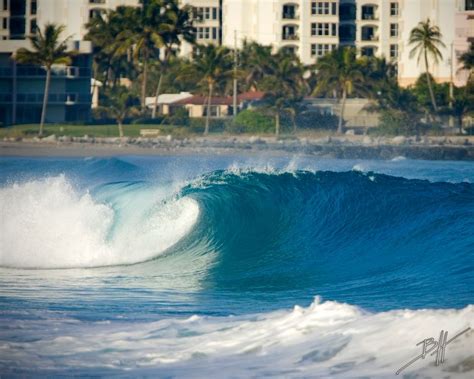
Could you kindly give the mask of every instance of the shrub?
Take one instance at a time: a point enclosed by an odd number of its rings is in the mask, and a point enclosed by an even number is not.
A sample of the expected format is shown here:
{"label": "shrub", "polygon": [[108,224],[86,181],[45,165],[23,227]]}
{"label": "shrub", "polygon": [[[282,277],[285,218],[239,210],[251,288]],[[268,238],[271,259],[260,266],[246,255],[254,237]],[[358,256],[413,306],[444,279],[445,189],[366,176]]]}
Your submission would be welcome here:
{"label": "shrub", "polygon": [[258,110],[245,110],[239,113],[232,122],[230,122],[228,127],[228,131],[235,133],[241,133],[245,132],[250,133],[265,133],[272,132],[275,127],[274,118]]}
{"label": "shrub", "polygon": [[165,118],[163,122],[164,124],[182,126],[188,126],[190,122],[190,120],[188,112],[185,108],[180,108],[173,109],[173,113]]}
{"label": "shrub", "polygon": [[165,118],[163,117],[157,116],[159,117],[151,118],[145,117],[133,119],[131,122],[132,124],[147,125],[158,125],[162,124],[162,123]]}
{"label": "shrub", "polygon": [[296,118],[296,123],[298,128],[307,129],[315,129],[336,130],[338,123],[338,117],[334,115],[326,114],[322,114],[318,112],[312,111],[309,111],[298,114]]}
{"label": "shrub", "polygon": [[395,109],[382,110],[380,114],[380,122],[379,127],[374,129],[371,133],[382,135],[392,135],[390,136],[403,135],[407,136],[419,134],[425,132],[427,128],[427,125],[421,124],[418,117],[407,112]]}

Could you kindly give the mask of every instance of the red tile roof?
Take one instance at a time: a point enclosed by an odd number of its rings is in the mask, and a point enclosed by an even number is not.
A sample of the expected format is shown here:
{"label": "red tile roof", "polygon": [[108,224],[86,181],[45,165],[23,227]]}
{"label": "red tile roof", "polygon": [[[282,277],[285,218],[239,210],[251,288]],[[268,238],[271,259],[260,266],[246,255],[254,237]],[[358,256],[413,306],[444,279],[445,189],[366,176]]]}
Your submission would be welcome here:
{"label": "red tile roof", "polygon": [[246,101],[259,100],[263,98],[265,94],[264,92],[260,91],[248,91],[250,92],[246,92],[239,95],[238,96],[239,101]]}

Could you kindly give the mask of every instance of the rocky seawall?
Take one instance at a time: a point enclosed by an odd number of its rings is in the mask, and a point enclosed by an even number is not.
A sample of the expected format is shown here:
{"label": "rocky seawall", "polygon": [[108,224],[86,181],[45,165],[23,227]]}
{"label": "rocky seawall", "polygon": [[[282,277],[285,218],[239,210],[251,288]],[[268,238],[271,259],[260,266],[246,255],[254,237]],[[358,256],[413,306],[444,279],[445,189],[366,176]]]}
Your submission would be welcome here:
{"label": "rocky seawall", "polygon": [[438,160],[474,160],[474,137],[436,137],[408,138],[399,136],[394,138],[380,137],[374,138],[367,136],[348,136],[316,138],[284,138],[248,136],[217,136],[175,139],[170,136],[154,138],[124,138],[64,137],[51,136],[41,139],[27,139],[19,140],[7,139],[0,143],[0,155],[45,156],[50,155],[57,156],[118,155],[185,154],[201,153],[206,154],[231,154],[235,153],[254,154],[277,154],[282,155],[299,154],[335,158],[358,159],[391,159],[402,156],[411,159]]}

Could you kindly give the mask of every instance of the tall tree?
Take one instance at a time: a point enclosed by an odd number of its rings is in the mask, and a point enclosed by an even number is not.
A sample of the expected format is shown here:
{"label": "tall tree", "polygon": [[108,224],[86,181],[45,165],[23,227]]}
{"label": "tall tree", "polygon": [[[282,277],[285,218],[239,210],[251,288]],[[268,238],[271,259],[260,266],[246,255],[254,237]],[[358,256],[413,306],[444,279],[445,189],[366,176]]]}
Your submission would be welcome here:
{"label": "tall tree", "polygon": [[207,103],[205,127],[204,133],[206,136],[209,132],[210,118],[212,103],[212,99],[216,85],[226,81],[232,76],[232,63],[230,50],[222,46],[215,46],[211,44],[203,46],[198,46],[195,50],[194,58],[191,67],[190,74],[201,78],[200,84],[207,87]]}
{"label": "tall tree", "polygon": [[317,83],[312,95],[319,95],[331,93],[335,94],[341,104],[337,133],[343,133],[343,125],[344,115],[347,97],[354,92],[361,92],[365,86],[364,73],[361,63],[356,57],[356,49],[347,47],[342,47],[331,52],[320,58],[316,64],[317,75],[316,73]]}
{"label": "tall tree", "polygon": [[137,106],[139,103],[138,97],[135,96],[125,87],[119,85],[108,90],[103,109],[107,115],[114,118],[118,126],[119,135],[120,139],[124,137],[123,123],[127,117],[129,117],[138,114],[138,110]]}
{"label": "tall tree", "polygon": [[438,26],[432,25],[429,17],[426,21],[418,23],[420,24],[411,30],[408,44],[414,46],[410,52],[410,58],[417,56],[418,65],[423,58],[425,67],[427,84],[429,89],[432,105],[435,112],[439,112],[432,87],[430,72],[429,60],[432,59],[434,63],[438,63],[441,58],[442,60],[442,54],[439,47],[446,47],[442,40],[442,35]]}
{"label": "tall tree", "polygon": [[460,63],[461,61],[462,65],[461,69],[464,70],[468,71],[469,75],[468,80],[471,81],[473,80],[474,68],[474,42],[471,42],[469,50],[462,54],[460,58]]}
{"label": "tall tree", "polygon": [[252,42],[244,41],[240,54],[242,63],[239,72],[248,90],[255,89],[259,89],[262,79],[264,79],[266,75],[271,74],[272,70],[272,61],[274,57],[272,55],[272,46],[262,45],[256,42]]}
{"label": "tall tree", "polygon": [[162,0],[144,0],[142,7],[134,8],[130,8],[126,23],[123,26],[124,30],[118,36],[119,47],[116,53],[122,53],[127,52],[131,47],[133,52],[133,57],[136,62],[141,64],[142,81],[141,92],[141,107],[143,112],[146,108],[146,102],[149,60],[153,57],[158,54],[160,48],[163,47],[163,37],[160,32],[160,26],[166,21],[164,4]]}
{"label": "tall tree", "polygon": [[268,72],[259,82],[259,88],[265,92],[264,100],[268,103],[274,114],[275,118],[275,135],[279,136],[281,129],[281,116],[286,110],[292,117],[294,131],[296,128],[295,116],[303,98],[305,87],[303,76],[305,69],[299,60],[297,56],[284,50],[280,50],[277,54],[272,55],[270,60],[266,63]]}
{"label": "tall tree", "polygon": [[88,31],[85,38],[92,42],[94,50],[94,78],[103,81],[104,87],[108,86],[112,78],[114,83],[123,73],[130,74],[129,70],[124,70],[124,68],[129,67],[128,56],[129,51],[125,51],[121,48],[121,44],[118,37],[123,30],[124,25],[128,25],[128,20],[130,17],[131,8],[122,6],[114,10],[107,11],[107,13],[94,16],[86,25]]}
{"label": "tall tree", "polygon": [[158,105],[158,98],[161,92],[163,79],[168,69],[169,61],[171,57],[179,47],[183,41],[193,44],[195,43],[195,29],[193,25],[192,10],[190,6],[179,7],[177,0],[165,0],[163,5],[165,6],[164,21],[158,28],[162,38],[164,57],[161,63],[160,77],[155,92],[155,97],[152,114],[155,119]]}
{"label": "tall tree", "polygon": [[47,108],[51,76],[52,65],[69,65],[71,62],[71,52],[68,52],[68,48],[67,43],[69,39],[60,40],[61,34],[65,28],[63,25],[59,25],[48,23],[44,26],[44,30],[37,28],[36,33],[29,38],[33,49],[20,48],[15,55],[15,60],[20,63],[25,64],[43,65],[46,70],[46,76],[40,125],[39,132],[39,136],[42,138]]}

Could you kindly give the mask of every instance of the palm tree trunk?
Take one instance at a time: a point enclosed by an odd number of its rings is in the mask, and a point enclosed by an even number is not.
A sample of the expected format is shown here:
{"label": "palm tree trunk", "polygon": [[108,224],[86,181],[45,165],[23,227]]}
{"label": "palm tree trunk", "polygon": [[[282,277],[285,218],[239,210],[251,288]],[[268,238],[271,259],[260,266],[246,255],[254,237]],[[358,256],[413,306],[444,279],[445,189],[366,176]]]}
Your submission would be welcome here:
{"label": "palm tree trunk", "polygon": [[146,108],[146,91],[147,87],[148,71],[148,55],[145,51],[144,58],[143,75],[142,79],[141,100],[141,104],[142,110],[143,112]]}
{"label": "palm tree trunk", "polygon": [[426,74],[427,82],[431,99],[432,104],[435,112],[436,112],[437,114],[438,110],[434,94],[430,77],[428,62],[428,59],[426,50],[425,49],[424,56],[426,70]]}
{"label": "palm tree trunk", "polygon": [[122,121],[120,118],[119,120],[117,120],[118,127],[119,133],[119,137],[122,138],[124,137],[124,133]]}
{"label": "palm tree trunk", "polygon": [[207,109],[206,119],[204,135],[208,135],[209,131],[210,117],[211,110],[211,106],[213,90],[213,85],[211,82],[209,85],[209,96],[208,100]]}
{"label": "palm tree trunk", "polygon": [[343,130],[343,120],[346,102],[347,96],[347,92],[346,88],[344,88],[342,96],[342,100],[339,118],[337,133],[340,134],[342,134]]}
{"label": "palm tree trunk", "polygon": [[51,68],[47,68],[46,80],[45,85],[43,102],[42,109],[40,124],[39,133],[39,137],[43,137],[43,130],[44,126],[47,107],[49,92],[50,83],[51,77]]}
{"label": "palm tree trunk", "polygon": [[296,117],[296,113],[297,112],[293,111],[291,113],[291,118],[293,126],[293,133],[296,134],[297,130]]}
{"label": "palm tree trunk", "polygon": [[279,137],[280,131],[280,114],[279,110],[276,110],[275,119],[275,133],[276,137]]}
{"label": "palm tree trunk", "polygon": [[158,84],[156,89],[155,96],[154,104],[152,114],[152,118],[155,118],[156,116],[158,105],[158,98],[161,92],[161,89],[163,78],[167,68],[168,59],[169,55],[168,50],[165,54],[165,58],[163,62],[162,69],[160,73],[160,76]]}

